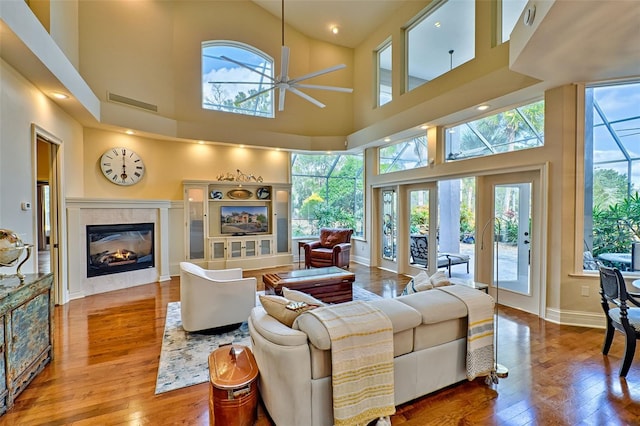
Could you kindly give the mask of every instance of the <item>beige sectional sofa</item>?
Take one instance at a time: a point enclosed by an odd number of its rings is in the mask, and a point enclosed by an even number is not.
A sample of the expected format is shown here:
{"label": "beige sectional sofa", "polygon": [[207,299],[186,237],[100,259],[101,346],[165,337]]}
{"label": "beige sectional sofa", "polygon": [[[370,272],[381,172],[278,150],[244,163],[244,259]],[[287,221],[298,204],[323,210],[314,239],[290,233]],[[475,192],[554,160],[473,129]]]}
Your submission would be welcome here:
{"label": "beige sectional sofa", "polygon": [[[259,385],[261,396],[272,419],[279,426],[316,426],[333,424],[330,341],[327,332],[313,315],[303,313],[297,319],[292,328],[285,326],[267,313],[262,307],[258,306],[252,310],[249,320],[249,328],[252,341],[252,347],[260,372]],[[394,337],[394,376],[395,404],[398,405],[466,379],[466,359],[467,307],[460,299],[445,292],[435,289],[398,297],[394,299],[381,299],[368,302],[380,308],[392,321]]]}

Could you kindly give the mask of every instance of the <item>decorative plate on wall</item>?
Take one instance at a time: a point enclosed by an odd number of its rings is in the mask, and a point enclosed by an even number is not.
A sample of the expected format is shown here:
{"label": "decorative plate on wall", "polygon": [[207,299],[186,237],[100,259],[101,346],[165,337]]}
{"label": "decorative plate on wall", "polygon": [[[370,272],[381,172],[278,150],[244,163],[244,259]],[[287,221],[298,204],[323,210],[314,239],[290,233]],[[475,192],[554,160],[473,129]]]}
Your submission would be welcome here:
{"label": "decorative plate on wall", "polygon": [[227,196],[232,199],[248,199],[252,197],[252,192],[246,189],[234,189],[227,192]]}
{"label": "decorative plate on wall", "polygon": [[270,189],[267,187],[261,187],[257,189],[256,194],[257,198],[262,200],[269,199],[270,197]]}
{"label": "decorative plate on wall", "polygon": [[215,190],[210,192],[210,198],[212,199],[219,200],[223,198],[223,193],[220,191],[215,191]]}

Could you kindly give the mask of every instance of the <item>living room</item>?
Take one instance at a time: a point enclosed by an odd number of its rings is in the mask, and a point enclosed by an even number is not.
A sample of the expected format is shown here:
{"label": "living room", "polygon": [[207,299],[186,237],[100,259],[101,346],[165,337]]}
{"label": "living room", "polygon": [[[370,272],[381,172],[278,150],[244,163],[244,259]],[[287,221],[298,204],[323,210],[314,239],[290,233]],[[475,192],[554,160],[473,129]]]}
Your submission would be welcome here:
{"label": "living room", "polygon": [[[277,61],[280,47],[280,19],[252,2],[31,2],[2,2],[2,113],[0,226],[16,231],[25,242],[36,242],[35,212],[20,209],[22,202],[35,203],[34,152],[36,133],[57,145],[59,221],[56,303],[64,305],[95,292],[81,286],[82,267],[74,263],[83,240],[79,229],[86,224],[76,213],[86,210],[135,212],[143,210],[160,224],[161,257],[152,276],[138,277],[127,283],[109,281],[108,291],[155,281],[169,282],[185,253],[183,181],[190,180],[214,181],[219,174],[241,170],[273,183],[290,184],[290,151],[331,152],[365,152],[365,238],[354,238],[354,251],[359,262],[372,267],[389,266],[378,254],[380,238],[375,210],[379,189],[434,182],[452,177],[535,170],[542,178],[545,186],[543,244],[539,244],[540,282],[545,283],[539,316],[556,323],[602,326],[597,274],[582,271],[583,241],[580,206],[582,177],[580,140],[581,83],[638,77],[637,62],[624,59],[636,57],[624,25],[637,15],[612,8],[609,12],[619,28],[602,36],[607,46],[583,56],[583,66],[571,72],[553,53],[581,43],[575,39],[586,36],[576,29],[572,38],[552,33],[564,24],[537,31],[539,20],[531,27],[519,25],[516,31],[532,30],[518,39],[519,45],[493,44],[493,29],[482,25],[476,29],[476,58],[433,81],[403,94],[400,74],[394,75],[394,100],[376,109],[371,56],[386,39],[403,40],[402,29],[429,2],[404,2],[353,49],[312,38],[287,25],[287,43],[291,48],[291,75],[300,75],[344,62],[348,69],[322,77],[326,84],[355,88],[353,94],[329,93],[319,95],[327,105],[325,109],[288,95],[285,109],[272,120],[202,110],[199,89],[201,42],[214,39],[237,40],[269,52]],[[500,159],[480,158],[456,162],[444,162],[443,128],[478,116],[477,106],[488,102],[497,110],[537,99],[545,100],[545,145],[541,148],[504,154]],[[377,146],[425,123],[432,166],[386,175],[376,173]],[[107,149],[121,146],[135,150],[144,160],[147,168],[144,178],[133,186],[116,186],[103,177],[98,160]],[[157,114],[109,101],[107,92],[157,105]],[[476,22],[493,22],[493,2],[476,2]],[[413,275],[417,272],[406,261],[392,266],[395,273]],[[54,101],[49,97],[52,88],[72,94],[72,99]],[[556,11],[566,25],[583,12]],[[602,57],[592,76],[583,74],[588,61]],[[394,70],[402,69],[400,43],[394,50]],[[37,270],[35,254],[22,270]],[[483,224],[491,217],[481,200],[477,211],[485,211]],[[478,270],[476,277],[490,281],[490,272]],[[617,55],[606,54],[612,45],[621,46]],[[512,70],[528,64],[530,72]],[[293,255],[296,245],[293,239],[289,244]],[[47,23],[41,28],[36,17]],[[139,16],[146,17],[141,29]]]}

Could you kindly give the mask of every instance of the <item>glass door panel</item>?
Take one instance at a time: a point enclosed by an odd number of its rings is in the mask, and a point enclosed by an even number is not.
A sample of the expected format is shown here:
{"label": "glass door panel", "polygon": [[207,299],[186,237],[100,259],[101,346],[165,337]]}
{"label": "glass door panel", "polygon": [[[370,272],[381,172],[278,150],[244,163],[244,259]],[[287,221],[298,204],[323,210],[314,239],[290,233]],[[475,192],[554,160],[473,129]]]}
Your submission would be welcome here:
{"label": "glass door panel", "polygon": [[494,280],[499,281],[501,288],[526,295],[531,295],[530,275],[531,193],[531,183],[521,183],[517,184],[503,184],[494,186],[494,215],[495,219],[496,250],[494,250],[494,261],[501,266],[494,269]]}
{"label": "glass door panel", "polygon": [[410,236],[409,263],[413,266],[428,268],[428,256],[430,221],[429,197],[430,191],[425,189],[411,190],[408,192],[409,200],[409,224]]}
{"label": "glass door panel", "polygon": [[395,190],[382,190],[382,237],[381,242],[382,254],[381,252],[382,258],[387,260],[396,261],[396,234],[397,196]]}
{"label": "glass door panel", "polygon": [[202,188],[187,188],[187,210],[189,224],[187,236],[188,258],[192,260],[205,258],[204,247],[205,236],[204,223],[204,198],[205,190]]}

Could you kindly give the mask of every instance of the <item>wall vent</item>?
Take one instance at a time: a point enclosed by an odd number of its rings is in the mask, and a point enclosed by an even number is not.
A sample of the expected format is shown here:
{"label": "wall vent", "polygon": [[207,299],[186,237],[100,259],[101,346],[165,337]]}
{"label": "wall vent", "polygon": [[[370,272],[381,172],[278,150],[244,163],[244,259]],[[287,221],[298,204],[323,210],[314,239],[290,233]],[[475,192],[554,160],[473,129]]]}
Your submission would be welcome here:
{"label": "wall vent", "polygon": [[154,112],[158,111],[158,106],[127,97],[109,92],[107,92],[107,97],[108,101],[112,102],[119,103]]}

